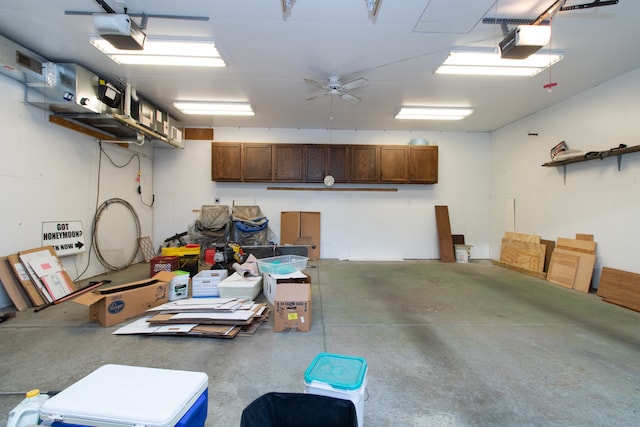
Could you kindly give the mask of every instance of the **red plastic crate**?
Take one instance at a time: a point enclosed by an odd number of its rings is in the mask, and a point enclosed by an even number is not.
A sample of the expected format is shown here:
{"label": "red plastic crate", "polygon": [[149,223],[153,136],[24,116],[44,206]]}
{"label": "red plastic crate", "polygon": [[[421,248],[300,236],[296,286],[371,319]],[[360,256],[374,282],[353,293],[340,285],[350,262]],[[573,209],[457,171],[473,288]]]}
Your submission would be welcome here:
{"label": "red plastic crate", "polygon": [[150,259],[150,277],[153,277],[157,272],[162,271],[171,271],[178,270],[179,262],[179,256],[158,256]]}

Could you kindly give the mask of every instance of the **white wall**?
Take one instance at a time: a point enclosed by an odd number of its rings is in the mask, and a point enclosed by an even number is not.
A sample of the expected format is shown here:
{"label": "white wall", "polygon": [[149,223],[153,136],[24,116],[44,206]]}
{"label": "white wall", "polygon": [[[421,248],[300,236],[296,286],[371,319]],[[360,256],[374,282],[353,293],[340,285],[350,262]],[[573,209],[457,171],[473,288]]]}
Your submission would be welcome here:
{"label": "white wall", "polygon": [[[621,170],[617,171],[617,157],[567,165],[565,185],[562,167],[541,167],[542,163],[549,161],[549,149],[564,139],[570,148],[585,151],[602,151],[623,144],[631,146],[640,144],[640,68],[585,92],[493,133],[491,147],[491,258],[499,258],[500,240],[509,222],[507,204],[509,199],[515,200],[515,230],[521,232],[538,234],[546,239],[555,240],[559,237],[574,238],[576,233],[594,233],[597,244],[596,276],[593,283],[598,283],[600,268],[604,266],[640,273],[637,244],[640,240],[640,228],[637,224],[640,213],[640,152],[621,156]],[[553,91],[562,91],[562,83]],[[531,132],[539,136],[527,136]]]}
{"label": "white wall", "polygon": [[[104,158],[99,165],[100,153],[98,143],[92,138],[49,123],[47,112],[24,103],[24,84],[0,74],[0,128],[2,132],[2,154],[0,158],[0,188],[2,192],[2,210],[0,254],[4,256],[42,245],[42,223],[49,221],[81,221],[87,245],[91,242],[91,230],[98,194],[98,174],[100,170],[99,203],[111,198],[122,198],[133,206],[141,222],[142,236],[151,236],[152,224],[152,209],[143,205],[138,197],[136,178],[138,167],[137,158],[124,168],[115,168]],[[105,211],[99,222],[98,233],[103,256],[111,265],[120,265],[129,259],[136,243],[135,229],[132,215],[121,205],[113,205]],[[152,148],[135,147],[135,151],[104,143],[104,150],[119,164],[123,164],[136,152],[140,152],[143,196],[146,202],[151,202],[153,178]],[[106,271],[93,254],[89,259],[88,252],[62,257],[62,263],[73,279],[84,271],[83,277],[90,277]],[[4,289],[0,286],[0,308],[11,304]]]}
{"label": "white wall", "polygon": [[[257,129],[215,128],[215,142],[335,143],[358,144],[407,144],[412,137],[423,136],[439,145],[439,183],[434,185],[359,185],[363,187],[385,187],[398,188],[398,192],[370,192],[274,191],[265,189],[276,184],[221,183],[211,182],[211,141],[187,141],[184,151],[156,151],[155,175],[156,205],[154,211],[153,241],[157,247],[164,238],[186,230],[198,216],[193,211],[204,205],[213,204],[216,197],[224,205],[259,205],[270,221],[270,227],[278,242],[280,231],[280,211],[321,211],[321,258],[360,259],[370,260],[416,258],[430,259],[439,257],[438,242],[434,211],[434,205],[448,205],[452,232],[456,234],[464,234],[468,243],[473,245],[472,258],[487,258],[489,254],[488,240],[490,155],[488,133],[422,133],[418,135],[406,132],[342,131],[282,129]],[[348,187],[359,186],[343,184]]]}

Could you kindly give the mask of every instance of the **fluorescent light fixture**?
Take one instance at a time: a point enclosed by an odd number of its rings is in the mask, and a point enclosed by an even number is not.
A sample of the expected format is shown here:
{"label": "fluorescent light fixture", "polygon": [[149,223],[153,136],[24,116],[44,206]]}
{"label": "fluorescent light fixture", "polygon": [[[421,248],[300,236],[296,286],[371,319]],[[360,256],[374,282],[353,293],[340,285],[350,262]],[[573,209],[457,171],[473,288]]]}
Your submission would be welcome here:
{"label": "fluorescent light fixture", "polygon": [[400,111],[395,117],[395,119],[424,120],[460,120],[473,113],[473,109],[464,107],[401,107]]}
{"label": "fluorescent light fixture", "polygon": [[225,63],[217,49],[213,40],[191,39],[147,38],[143,50],[123,50],[115,48],[107,41],[100,37],[90,37],[91,44],[100,50],[116,62],[122,64],[147,65],[190,66],[213,67],[226,67]]}
{"label": "fluorescent light fixture", "polygon": [[181,102],[174,102],[174,106],[184,114],[195,115],[224,115],[247,116],[251,116],[255,115],[249,103],[233,102],[214,102],[192,101],[183,101]]}
{"label": "fluorescent light fixture", "polygon": [[564,56],[562,52],[556,51],[539,53],[535,53],[524,59],[504,59],[496,49],[481,49],[474,49],[456,50],[450,51],[449,55],[443,63],[436,71],[437,74],[485,75],[508,76],[533,76],[537,74],[561,60]]}

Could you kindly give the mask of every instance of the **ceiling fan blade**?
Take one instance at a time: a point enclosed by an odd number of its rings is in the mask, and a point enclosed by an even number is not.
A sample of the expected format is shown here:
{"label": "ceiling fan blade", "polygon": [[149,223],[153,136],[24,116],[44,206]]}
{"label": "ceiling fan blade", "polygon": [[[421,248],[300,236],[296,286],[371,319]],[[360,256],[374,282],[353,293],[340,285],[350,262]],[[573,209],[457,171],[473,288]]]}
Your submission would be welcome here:
{"label": "ceiling fan blade", "polygon": [[314,80],[310,79],[304,78],[304,81],[318,88],[322,89],[326,89],[326,86]]}
{"label": "ceiling fan blade", "polygon": [[327,95],[327,93],[321,93],[319,94],[318,94],[308,98],[306,98],[306,101],[310,101],[314,99],[319,98],[319,97]]}
{"label": "ceiling fan blade", "polygon": [[361,87],[368,85],[368,81],[366,78],[360,77],[358,78],[353,80],[342,84],[343,89],[349,90]]}
{"label": "ceiling fan blade", "polygon": [[342,92],[339,96],[344,100],[352,104],[356,104],[356,103],[360,102],[361,99],[351,94],[346,92]]}

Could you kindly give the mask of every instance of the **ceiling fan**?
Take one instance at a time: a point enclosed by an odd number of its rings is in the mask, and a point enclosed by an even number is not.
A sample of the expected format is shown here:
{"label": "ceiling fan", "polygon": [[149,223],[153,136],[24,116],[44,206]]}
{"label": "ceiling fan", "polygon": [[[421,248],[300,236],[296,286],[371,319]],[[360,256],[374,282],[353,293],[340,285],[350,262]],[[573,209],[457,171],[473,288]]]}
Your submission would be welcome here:
{"label": "ceiling fan", "polygon": [[312,100],[321,96],[333,95],[337,95],[342,99],[352,104],[358,103],[361,99],[347,91],[369,85],[368,84],[368,79],[361,77],[342,83],[341,81],[341,77],[337,76],[330,76],[325,84],[319,82],[311,79],[303,79],[308,83],[324,91],[305,100]]}

